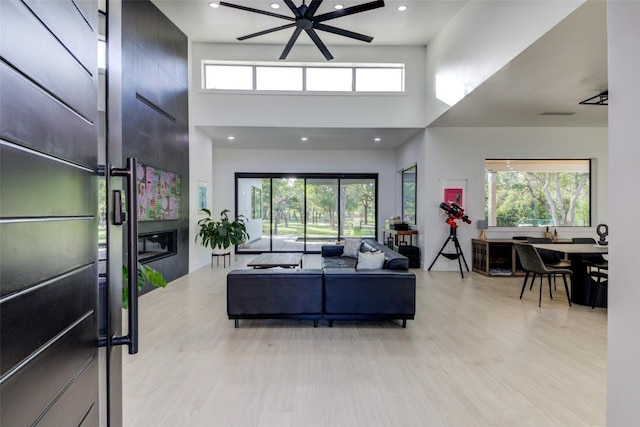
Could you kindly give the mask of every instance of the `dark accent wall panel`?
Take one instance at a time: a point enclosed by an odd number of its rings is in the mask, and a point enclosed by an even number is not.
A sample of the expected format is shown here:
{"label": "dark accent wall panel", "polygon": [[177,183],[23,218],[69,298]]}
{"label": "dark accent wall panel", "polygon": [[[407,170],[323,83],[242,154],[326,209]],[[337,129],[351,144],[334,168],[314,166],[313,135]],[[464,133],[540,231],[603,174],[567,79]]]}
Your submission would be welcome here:
{"label": "dark accent wall panel", "polygon": [[[0,344],[5,350],[0,361],[0,376],[4,375],[12,368],[85,314],[93,310],[97,296],[97,288],[91,285],[98,272],[94,264],[74,273],[69,277],[65,277],[6,300],[2,302],[0,316]],[[64,305],[60,304],[52,306],[50,302],[55,300],[68,302]],[[22,321],[25,317],[30,321]]]}
{"label": "dark accent wall panel", "polygon": [[[79,114],[94,123],[97,115],[97,92],[95,88],[97,76],[89,74],[42,22],[38,20],[24,4],[16,0],[3,0],[0,4],[0,25],[3,39],[0,45],[0,54],[8,63],[49,91]],[[29,33],[29,37],[19,36],[25,32]],[[97,47],[97,35],[93,34],[94,39]],[[92,69],[97,70],[97,62]]]}
{"label": "dark accent wall panel", "polygon": [[[36,214],[41,217],[72,216],[91,216],[95,214],[97,203],[97,182],[92,172],[25,151],[14,147],[0,144],[0,217],[26,217]],[[11,191],[16,188],[20,188],[21,192]],[[47,246],[52,250],[50,242]]]}
{"label": "dark accent wall panel", "polygon": [[169,281],[188,273],[189,221],[188,85],[187,64],[188,41],[185,35],[149,1],[124,0],[123,5],[123,157],[136,157],[139,163],[156,167],[179,174],[182,180],[181,197],[181,219],[170,221],[145,221],[138,224],[139,234],[171,229],[177,229],[178,251],[177,255],[151,262],[152,267],[161,271]]}
{"label": "dark accent wall panel", "polygon": [[97,165],[97,153],[96,148],[86,142],[97,138],[97,127],[92,123],[84,119],[58,101],[22,75],[17,72],[0,60],[0,108],[3,113],[3,117],[0,121],[0,138],[33,148],[38,151],[49,153],[59,158],[83,165]]}
{"label": "dark accent wall panel", "polygon": [[[0,284],[0,296],[4,296],[48,279],[94,263],[97,259],[97,223],[94,219],[80,220],[72,220],[8,223],[0,224],[0,258],[2,258],[2,280]],[[92,286],[97,284],[97,274],[92,280]]]}
{"label": "dark accent wall panel", "polygon": [[[5,426],[29,426],[62,393],[89,364],[97,364],[93,360],[96,356],[95,313],[86,318],[58,340],[52,344],[49,350],[41,353],[31,360],[21,369],[1,383],[0,388],[2,399],[2,407],[0,425]],[[85,412],[74,406],[66,406],[68,414]],[[98,389],[90,388],[85,390],[87,397],[94,396]],[[98,374],[93,370],[94,380]]]}
{"label": "dark accent wall panel", "polygon": [[[44,25],[55,33],[62,43],[83,66],[92,73],[97,63],[97,50],[91,48],[91,45],[87,44],[86,40],[95,37],[94,32],[96,28],[96,23],[88,22],[89,17],[97,16],[94,12],[88,17],[84,15],[72,0],[58,0],[54,6],[51,1],[41,0],[23,0],[24,3],[43,21]],[[87,7],[93,7],[96,11],[99,3],[95,0],[92,0],[91,2],[85,1]]]}

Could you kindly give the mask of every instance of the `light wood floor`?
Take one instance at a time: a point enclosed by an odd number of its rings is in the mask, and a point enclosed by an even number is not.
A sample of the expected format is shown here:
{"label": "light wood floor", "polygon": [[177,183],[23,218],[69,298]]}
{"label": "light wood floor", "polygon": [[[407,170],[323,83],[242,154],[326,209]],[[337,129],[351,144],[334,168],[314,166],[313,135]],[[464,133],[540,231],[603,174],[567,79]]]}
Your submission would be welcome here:
{"label": "light wood floor", "polygon": [[[453,426],[596,426],[605,424],[606,336],[606,310],[579,306],[569,307],[560,286],[551,301],[545,292],[541,308],[537,308],[537,289],[526,291],[523,301],[518,299],[522,278],[489,278],[473,273],[461,280],[459,273],[417,271],[417,314],[404,330],[394,322],[336,322],[332,329],[323,322],[315,329],[310,321],[284,320],[241,320],[238,330],[226,316],[226,273],[232,268],[240,268],[254,257],[237,256],[232,267],[203,268],[143,297],[140,302],[140,353],[134,356],[124,355],[124,426],[302,427]],[[304,267],[318,267],[319,257],[305,256]]]}

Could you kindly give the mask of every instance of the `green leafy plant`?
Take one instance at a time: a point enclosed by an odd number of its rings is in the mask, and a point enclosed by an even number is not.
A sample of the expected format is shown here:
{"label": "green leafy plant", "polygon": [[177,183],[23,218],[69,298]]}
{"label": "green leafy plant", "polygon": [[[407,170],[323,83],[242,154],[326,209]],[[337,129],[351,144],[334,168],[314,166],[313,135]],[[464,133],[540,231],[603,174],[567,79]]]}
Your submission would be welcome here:
{"label": "green leafy plant", "polygon": [[[164,288],[167,286],[167,281],[160,272],[146,265],[143,265],[139,262],[137,262],[137,287],[139,292],[147,282],[151,283],[154,286]],[[128,307],[128,288],[126,285],[128,281],[128,268],[123,265],[122,268],[122,273],[124,284],[122,291],[122,307],[127,310]]]}
{"label": "green leafy plant", "polygon": [[202,209],[208,216],[198,221],[199,231],[195,239],[197,243],[199,238],[203,247],[211,247],[211,249],[220,249],[224,250],[233,245],[238,245],[249,239],[249,235],[247,232],[245,222],[246,218],[242,215],[237,216],[232,222],[228,215],[230,211],[225,209],[220,214],[220,219],[217,221],[211,218],[211,212],[207,209]]}

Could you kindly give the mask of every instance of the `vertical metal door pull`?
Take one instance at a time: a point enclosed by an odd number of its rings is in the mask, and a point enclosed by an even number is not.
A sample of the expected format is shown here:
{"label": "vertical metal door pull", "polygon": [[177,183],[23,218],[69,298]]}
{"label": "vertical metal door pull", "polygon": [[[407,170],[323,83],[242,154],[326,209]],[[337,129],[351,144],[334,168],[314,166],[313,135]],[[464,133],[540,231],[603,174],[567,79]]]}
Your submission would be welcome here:
{"label": "vertical metal door pull", "polygon": [[[116,177],[124,177],[126,181],[126,204],[129,212],[127,224],[127,232],[128,238],[127,246],[128,254],[127,258],[128,278],[127,289],[128,287],[128,334],[123,336],[115,336],[111,337],[111,345],[128,345],[128,354],[136,354],[138,351],[138,300],[137,277],[137,202],[136,179],[137,160],[134,158],[127,158],[126,168],[110,168],[110,175]],[[116,195],[114,191],[114,209],[119,207],[121,214],[123,209],[120,205],[120,194],[117,195],[118,202],[115,202]],[[117,211],[114,210],[114,225],[121,225],[116,223]],[[121,223],[125,221],[127,217],[120,217]]]}

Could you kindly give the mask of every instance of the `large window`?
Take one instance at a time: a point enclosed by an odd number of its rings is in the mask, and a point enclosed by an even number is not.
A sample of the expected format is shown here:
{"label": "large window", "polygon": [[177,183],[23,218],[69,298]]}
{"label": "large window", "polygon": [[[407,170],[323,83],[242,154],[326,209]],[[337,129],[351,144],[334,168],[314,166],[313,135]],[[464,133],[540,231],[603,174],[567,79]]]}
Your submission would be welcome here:
{"label": "large window", "polygon": [[485,163],[486,177],[486,216],[489,226],[510,227],[533,226],[552,226],[573,227],[590,226],[591,219],[590,187],[591,183],[590,164],[589,159],[564,160],[513,159],[487,159]]}
{"label": "large window", "polygon": [[335,64],[327,65],[323,63],[313,64],[252,63],[242,62],[214,61],[203,61],[203,88],[215,90],[258,91],[325,92],[404,92],[404,64]]}
{"label": "large window", "polygon": [[236,212],[247,217],[247,229],[250,236],[249,242],[238,248],[238,252],[319,252],[322,245],[347,237],[376,238],[377,208],[377,174],[342,174],[338,175],[326,174],[298,174],[290,175],[268,174],[247,174],[237,173],[236,178]]}

